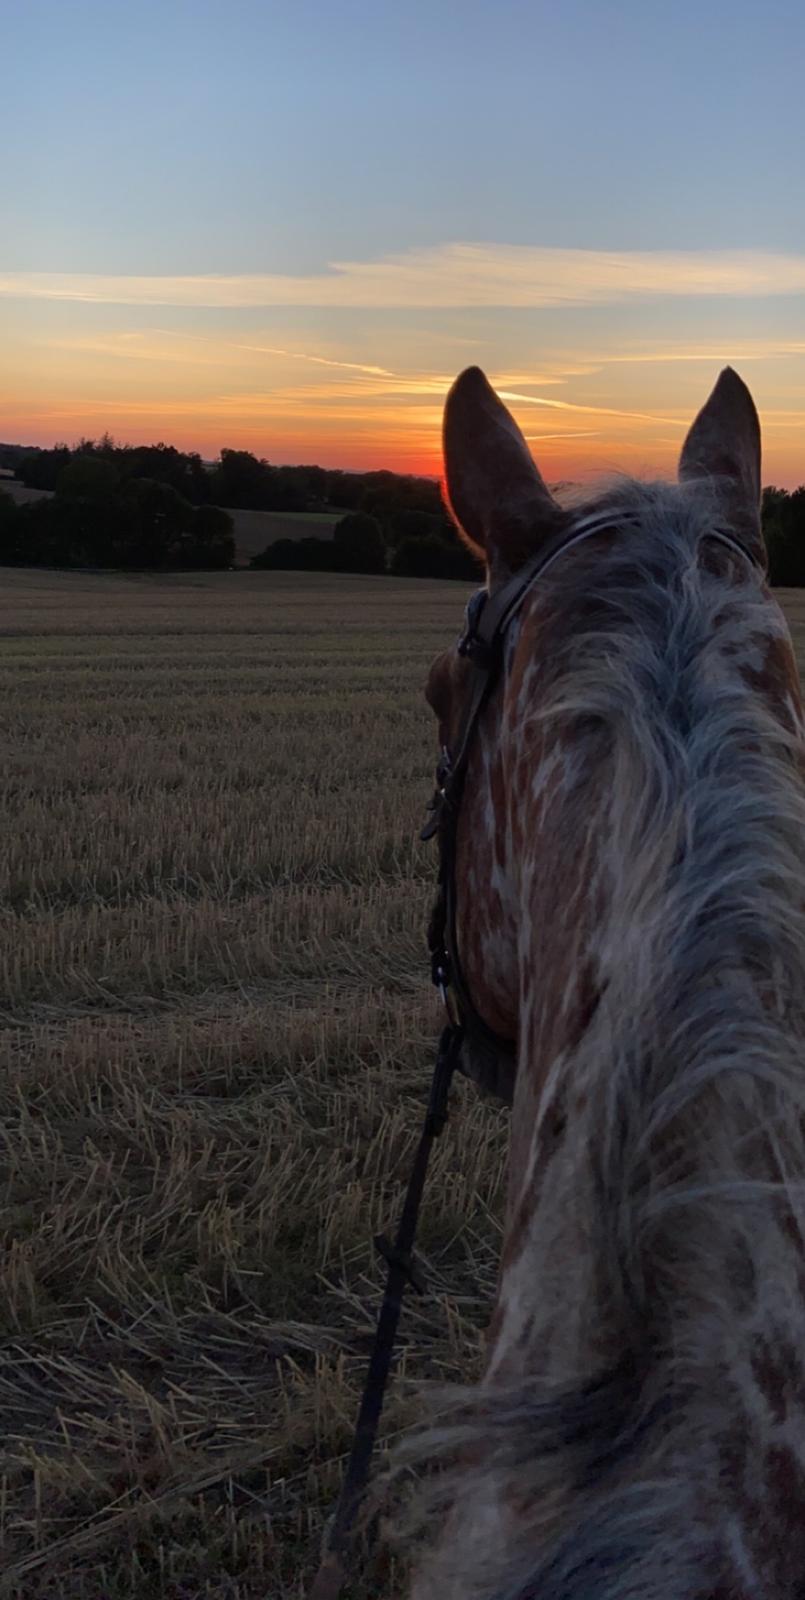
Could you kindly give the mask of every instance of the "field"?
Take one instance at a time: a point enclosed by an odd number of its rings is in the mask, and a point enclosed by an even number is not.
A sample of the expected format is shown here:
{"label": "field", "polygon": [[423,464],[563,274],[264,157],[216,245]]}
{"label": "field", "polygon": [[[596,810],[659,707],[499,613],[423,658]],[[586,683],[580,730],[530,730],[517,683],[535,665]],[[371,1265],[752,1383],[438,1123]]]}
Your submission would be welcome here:
{"label": "field", "polygon": [[[314,1563],[347,1446],[381,1281],[370,1238],[394,1223],[418,1128],[440,1016],[427,980],[423,933],[435,856],[415,839],[431,783],[435,734],[420,692],[430,658],[460,625],[464,586],[388,579],[234,573],[150,579],[4,571],[0,621],[4,762],[0,1104],[4,1203],[0,1349],[0,1594],[26,1600],[299,1596]],[[493,1290],[506,1116],[458,1085],[455,1117],[436,1151],[421,1233],[432,1293],[405,1308],[403,1376],[471,1370]],[[399,1430],[410,1402],[397,1384],[386,1425]]]}
{"label": "field", "polygon": [[[235,573],[152,578],[4,571],[0,618],[4,758],[0,1070],[3,1200],[0,1354],[0,1596],[24,1600],[298,1600],[311,1573],[343,1464],[381,1285],[371,1234],[394,1223],[418,1129],[440,1015],[428,987],[422,939],[435,856],[415,840],[434,765],[434,732],[420,692],[430,658],[459,627],[464,586],[389,579]],[[426,1195],[421,1240],[430,1293],[405,1305],[402,1358],[384,1427],[396,1435],[414,1412],[408,1380],[477,1370],[494,1285],[508,1116],[459,1083]],[[350,1586],[349,1600],[396,1593],[395,1568]],[[805,659],[805,594],[786,600]]]}

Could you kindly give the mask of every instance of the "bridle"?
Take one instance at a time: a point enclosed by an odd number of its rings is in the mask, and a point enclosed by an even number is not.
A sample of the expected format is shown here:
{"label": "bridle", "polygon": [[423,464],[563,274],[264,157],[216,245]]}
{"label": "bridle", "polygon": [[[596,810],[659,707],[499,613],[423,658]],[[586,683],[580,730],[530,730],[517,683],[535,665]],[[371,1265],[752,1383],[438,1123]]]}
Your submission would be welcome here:
{"label": "bridle", "polygon": [[[505,667],[505,634],[539,578],[569,550],[599,534],[617,534],[627,519],[622,516],[615,522],[611,511],[592,514],[546,540],[539,552],[502,586],[491,593],[485,588],[478,590],[467,605],[464,630],[457,645],[458,654],[470,661],[471,675],[454,752],[444,746],[437,768],[435,792],[429,806],[431,814],[420,836],[425,841],[438,834],[439,852],[438,888],[428,930],[432,980],[443,999],[459,1069],[486,1092],[512,1104],[518,1043],[493,1029],[475,1006],[461,965],[457,929],[456,852],[459,814],[471,749],[483,710]],[[756,567],[760,565],[748,547],[732,534],[714,526],[700,537],[717,540]],[[465,1039],[471,1051],[461,1052]]]}
{"label": "bridle", "polygon": [[[598,512],[555,534],[516,575],[493,593],[481,588],[470,600],[458,650],[470,663],[471,675],[454,754],[444,749],[438,767],[430,818],[420,836],[426,840],[438,834],[440,855],[437,896],[428,931],[432,976],[444,1002],[448,1019],[441,1035],[428,1103],[395,1240],[379,1235],[374,1242],[387,1264],[387,1278],[349,1459],[339,1499],[309,1600],[336,1600],[346,1579],[345,1556],[366,1484],[390,1366],[404,1288],[408,1282],[422,1292],[421,1274],[412,1254],[419,1208],[431,1146],[445,1126],[452,1073],[457,1069],[508,1102],[512,1102],[516,1062],[516,1041],[497,1034],[475,1008],[459,960],[456,920],[456,846],[459,812],[471,747],[482,711],[504,668],[504,642],[509,627],[538,578],[568,550],[599,533],[617,533],[627,520]],[[715,539],[757,567],[759,563],[749,549],[727,532],[713,527],[702,536]],[[469,1061],[461,1052],[465,1038],[473,1047]]]}

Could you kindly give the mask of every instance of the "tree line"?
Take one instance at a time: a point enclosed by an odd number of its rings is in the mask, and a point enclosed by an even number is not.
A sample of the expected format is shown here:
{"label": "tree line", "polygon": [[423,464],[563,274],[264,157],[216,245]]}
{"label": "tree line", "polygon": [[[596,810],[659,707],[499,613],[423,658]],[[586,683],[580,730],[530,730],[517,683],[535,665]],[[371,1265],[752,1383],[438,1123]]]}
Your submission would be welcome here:
{"label": "tree line", "polygon": [[[43,449],[0,443],[0,463],[29,488],[49,491],[49,497],[19,506],[0,488],[0,564],[153,568],[227,568],[236,561],[232,521],[225,509],[342,513],[331,538],[276,539],[250,563],[257,569],[383,573],[476,580],[479,564],[457,537],[442,504],[439,486],[434,480],[382,470],[358,473],[312,466],[275,466],[247,451],[223,449],[217,462],[205,463],[197,452],[184,452],[165,444],[125,446],[107,436]],[[763,491],[762,514],[772,584],[805,587],[805,488],[790,492],[770,486]]]}
{"label": "tree line", "polygon": [[770,486],[764,489],[762,497],[762,520],[764,537],[768,554],[770,579],[773,585],[782,586],[805,587],[805,484],[790,492]]}
{"label": "tree line", "polygon": [[217,461],[206,464],[198,452],[184,452],[163,443],[139,446],[119,445],[107,434],[98,441],[83,439],[72,448],[62,443],[48,450],[0,443],[0,467],[10,468],[25,486],[56,492],[63,470],[78,454],[113,464],[121,480],[143,477],[168,484],[194,505],[210,504],[237,510],[261,510],[286,512],[361,511],[384,518],[392,512],[409,509],[439,514],[441,506],[438,484],[430,479],[380,470],[359,473],[311,465],[275,466],[248,451],[223,448]]}
{"label": "tree line", "polygon": [[348,513],[336,524],[331,539],[308,537],[300,539],[282,538],[271,543],[249,563],[253,568],[267,570],[308,570],[383,574],[402,576],[454,578],[477,582],[480,570],[479,562],[462,543],[445,515],[403,510],[383,521],[365,512]]}
{"label": "tree line", "polygon": [[[50,495],[20,505],[0,487],[0,563],[7,565],[34,565],[131,569],[218,569],[233,566],[235,551],[232,519],[225,511],[209,503],[195,503],[168,480],[177,463],[168,461],[164,478],[123,472],[116,461],[102,452],[79,448],[62,459]],[[29,487],[46,487],[30,481],[17,470]]]}
{"label": "tree line", "polygon": [[97,441],[85,439],[72,447],[60,444],[49,450],[0,444],[0,463],[28,488],[47,492],[47,497],[19,506],[0,489],[0,563],[135,568],[229,567],[235,563],[235,548],[230,510],[342,513],[331,538],[279,539],[251,563],[256,567],[476,578],[479,567],[458,539],[443,509],[438,483],[430,479],[383,470],[357,473],[308,465],[276,467],[247,451],[222,449],[219,461],[206,464],[197,452],[183,452],[170,445],[124,446],[106,435]]}

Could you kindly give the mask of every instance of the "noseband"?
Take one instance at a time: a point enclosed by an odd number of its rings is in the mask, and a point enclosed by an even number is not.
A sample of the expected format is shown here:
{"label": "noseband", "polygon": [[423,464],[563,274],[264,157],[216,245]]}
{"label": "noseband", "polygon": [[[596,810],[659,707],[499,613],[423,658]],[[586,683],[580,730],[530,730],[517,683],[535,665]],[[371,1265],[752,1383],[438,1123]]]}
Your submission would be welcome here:
{"label": "noseband", "polygon": [[[464,631],[458,643],[458,653],[470,661],[471,677],[454,752],[444,747],[436,772],[436,788],[428,809],[432,812],[420,836],[425,841],[438,834],[439,864],[437,893],[428,929],[432,980],[443,998],[460,1069],[485,1091],[512,1104],[518,1042],[500,1034],[487,1023],[473,1003],[460,962],[457,932],[456,853],[459,813],[471,748],[482,711],[504,668],[504,637],[536,582],[552,564],[573,547],[601,533],[617,533],[624,519],[615,524],[611,514],[598,513],[580,520],[545,542],[540,551],[509,581],[491,594],[485,587],[476,592],[467,606]],[[760,565],[750,550],[735,537],[715,527],[701,536],[721,543],[756,567]],[[466,1040],[472,1046],[468,1057],[460,1048]]]}

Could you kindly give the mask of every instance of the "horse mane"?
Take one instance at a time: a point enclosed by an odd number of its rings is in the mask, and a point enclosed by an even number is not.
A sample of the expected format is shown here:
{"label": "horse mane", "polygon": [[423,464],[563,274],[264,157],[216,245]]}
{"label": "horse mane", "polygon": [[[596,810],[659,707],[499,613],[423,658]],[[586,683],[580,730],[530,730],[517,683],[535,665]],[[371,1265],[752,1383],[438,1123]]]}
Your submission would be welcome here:
{"label": "horse mane", "polygon": [[[619,531],[609,548],[556,566],[534,603],[546,619],[539,703],[522,708],[523,725],[568,729],[596,778],[583,791],[605,860],[609,905],[597,952],[602,990],[592,1020],[560,1072],[580,1093],[561,1148],[549,1161],[540,1190],[533,1329],[521,1374],[439,1393],[439,1418],[404,1452],[432,1463],[420,1508],[424,1525],[468,1508],[460,1540],[435,1551],[414,1593],[478,1600],[679,1600],[710,1594],[716,1516],[706,1487],[732,1478],[752,1491],[753,1391],[772,1409],[784,1382],[774,1350],[780,1345],[802,1387],[790,1333],[805,1290],[805,798],[802,725],[794,702],[779,716],[759,691],[769,639],[786,640],[788,627],[759,570],[748,563],[729,585],[708,566],[701,540],[717,522],[717,503],[711,483],[645,484],[627,479],[596,495]],[[567,1309],[590,1324],[576,1380],[559,1384],[541,1378],[541,1292],[555,1304],[567,1263],[555,1259],[569,1207],[582,1212],[590,1246],[570,1277],[584,1304]],[[718,1510],[719,1535],[748,1596],[761,1582],[735,1531],[741,1507],[726,1491]],[[619,1359],[602,1365],[595,1352],[597,1317],[618,1330]],[[475,1514],[479,1536],[462,1538]],[[767,1371],[754,1367],[759,1340]]]}

